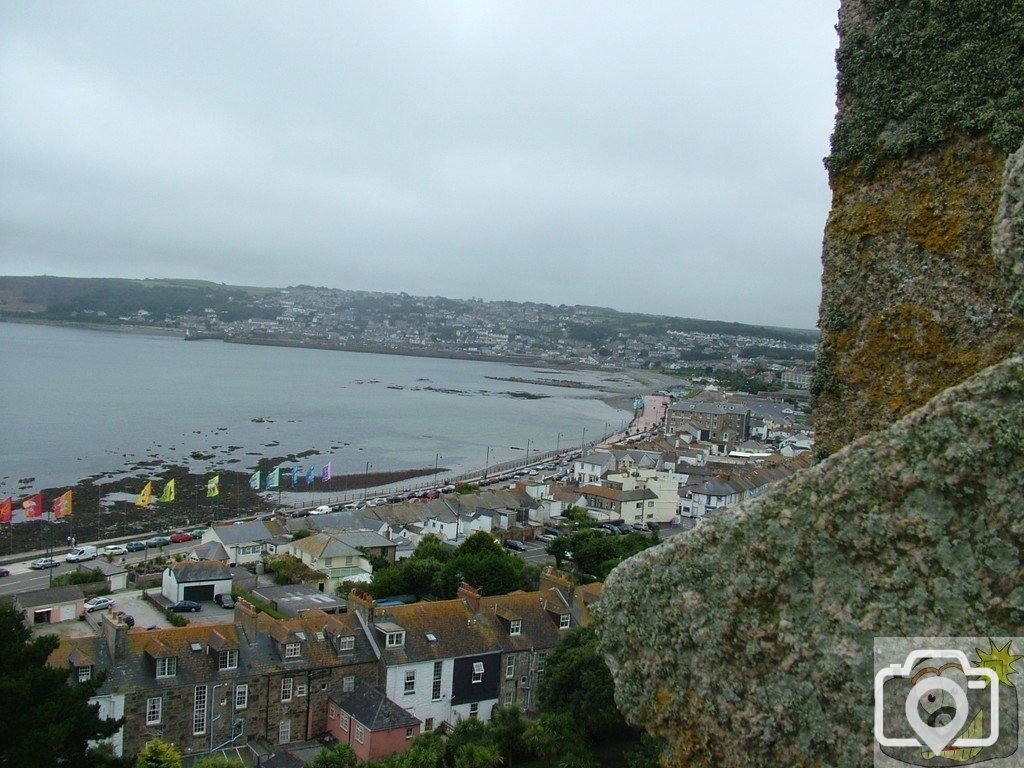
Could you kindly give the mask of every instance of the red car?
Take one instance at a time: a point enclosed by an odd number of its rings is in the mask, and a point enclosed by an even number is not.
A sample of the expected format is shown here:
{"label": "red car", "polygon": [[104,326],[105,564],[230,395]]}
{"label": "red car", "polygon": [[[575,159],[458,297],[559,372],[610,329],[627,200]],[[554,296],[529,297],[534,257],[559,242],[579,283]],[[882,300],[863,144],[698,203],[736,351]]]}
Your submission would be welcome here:
{"label": "red car", "polygon": [[173,543],[181,543],[190,541],[194,538],[190,533],[183,531],[177,531],[170,536],[170,541]]}

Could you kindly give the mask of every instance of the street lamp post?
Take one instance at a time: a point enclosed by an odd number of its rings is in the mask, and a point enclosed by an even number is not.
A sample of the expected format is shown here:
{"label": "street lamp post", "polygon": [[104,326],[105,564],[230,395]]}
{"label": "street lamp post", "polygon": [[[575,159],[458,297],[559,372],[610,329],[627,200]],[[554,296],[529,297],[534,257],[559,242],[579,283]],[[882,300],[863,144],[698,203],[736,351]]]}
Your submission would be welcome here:
{"label": "street lamp post", "polygon": [[485,465],[484,471],[482,479],[486,480],[488,475],[489,465],[489,455],[491,450],[491,446],[487,446]]}
{"label": "street lamp post", "polygon": [[531,440],[529,437],[527,441],[526,454],[526,465],[529,465],[530,461],[530,450]]}
{"label": "street lamp post", "polygon": [[581,459],[584,452],[585,441],[585,437],[587,429],[585,425],[582,430],[581,445]]}
{"label": "street lamp post", "polygon": [[556,457],[560,454],[560,441],[563,436],[563,432],[558,432],[556,439]]}
{"label": "street lamp post", "polygon": [[435,453],[435,461],[434,482],[434,486],[437,486],[437,479],[439,463],[439,459],[443,457],[439,453]]}
{"label": "street lamp post", "polygon": [[368,491],[368,474],[369,470],[373,465],[368,461],[366,464],[364,474],[364,491],[363,500],[365,501],[367,497]]}

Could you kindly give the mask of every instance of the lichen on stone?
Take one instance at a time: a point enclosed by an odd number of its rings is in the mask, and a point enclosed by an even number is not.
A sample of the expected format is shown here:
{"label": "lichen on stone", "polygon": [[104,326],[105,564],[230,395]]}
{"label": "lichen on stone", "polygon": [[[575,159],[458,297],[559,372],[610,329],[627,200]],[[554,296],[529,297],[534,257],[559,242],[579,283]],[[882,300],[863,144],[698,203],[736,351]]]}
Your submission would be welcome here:
{"label": "lichen on stone", "polygon": [[1017,357],[993,367],[939,397],[886,430],[868,435],[774,489],[624,563],[609,577],[597,615],[598,632],[616,678],[616,699],[626,718],[667,742],[666,764],[700,768],[848,767],[871,765],[872,643],[874,636],[1024,635],[1024,517],[1020,513],[1024,483],[1024,359]]}

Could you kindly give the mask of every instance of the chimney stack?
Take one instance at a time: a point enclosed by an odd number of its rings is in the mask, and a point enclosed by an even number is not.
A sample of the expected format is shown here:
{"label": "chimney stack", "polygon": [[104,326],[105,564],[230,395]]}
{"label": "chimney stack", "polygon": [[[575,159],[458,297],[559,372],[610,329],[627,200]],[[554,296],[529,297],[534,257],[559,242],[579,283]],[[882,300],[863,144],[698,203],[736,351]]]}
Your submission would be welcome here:
{"label": "chimney stack", "polygon": [[101,621],[103,625],[103,631],[110,655],[115,666],[125,663],[127,656],[127,636],[129,629],[127,624],[111,612],[106,612],[101,615]]}
{"label": "chimney stack", "polygon": [[258,616],[259,612],[253,604],[243,598],[237,598],[235,602],[234,617],[234,622],[241,630],[250,644],[256,643],[258,635]]}
{"label": "chimney stack", "polygon": [[375,608],[372,595],[358,588],[353,588],[350,592],[348,598],[348,611],[358,613],[368,625],[373,623]]}
{"label": "chimney stack", "polygon": [[479,611],[481,594],[479,590],[465,582],[461,582],[457,591],[457,597],[463,601],[473,612]]}

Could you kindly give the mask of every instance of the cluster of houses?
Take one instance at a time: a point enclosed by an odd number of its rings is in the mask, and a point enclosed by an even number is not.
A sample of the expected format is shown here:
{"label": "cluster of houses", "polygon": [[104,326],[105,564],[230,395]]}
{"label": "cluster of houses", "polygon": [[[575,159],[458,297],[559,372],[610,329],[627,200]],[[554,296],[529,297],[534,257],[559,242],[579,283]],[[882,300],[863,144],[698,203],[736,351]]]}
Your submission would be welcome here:
{"label": "cluster of houses", "polygon": [[544,675],[546,658],[569,629],[589,623],[591,605],[601,597],[601,584],[578,586],[562,572],[546,569],[538,591],[489,596],[463,583],[456,599],[384,607],[356,588],[348,596],[347,609],[333,614],[312,608],[296,618],[277,619],[239,598],[231,620],[166,629],[130,628],[113,610],[101,614],[99,635],[63,638],[49,663],[71,668],[73,681],[86,681],[104,671],[106,677],[95,699],[103,716],[125,720],[111,743],[117,754],[134,754],[154,736],[172,744],[186,756],[231,749],[249,749],[260,756],[261,765],[302,764],[289,750],[296,745],[324,738],[350,744],[362,761],[380,759],[406,749],[417,734],[450,727],[469,717],[487,721],[496,707],[513,703],[528,711],[537,708],[537,687]]}

